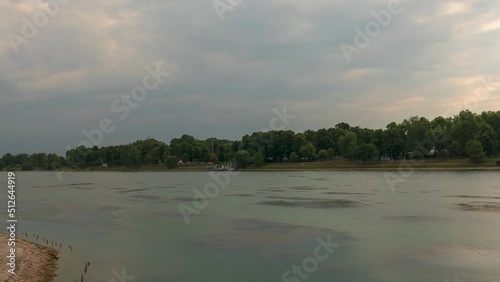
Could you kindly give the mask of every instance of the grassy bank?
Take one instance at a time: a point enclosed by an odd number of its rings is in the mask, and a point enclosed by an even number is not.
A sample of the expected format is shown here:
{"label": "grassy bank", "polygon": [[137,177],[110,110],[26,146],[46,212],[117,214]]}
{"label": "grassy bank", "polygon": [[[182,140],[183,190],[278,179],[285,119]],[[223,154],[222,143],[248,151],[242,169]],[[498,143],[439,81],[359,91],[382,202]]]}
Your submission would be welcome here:
{"label": "grassy bank", "polygon": [[[492,158],[480,163],[473,163],[466,159],[453,159],[447,160],[427,159],[422,161],[412,160],[397,161],[367,162],[338,160],[289,163],[267,163],[264,167],[255,168],[252,164],[242,170],[249,171],[269,171],[282,170],[286,171],[293,170],[353,170],[397,170],[401,169],[430,170],[500,170],[500,167],[496,163],[500,158]],[[181,172],[204,171],[204,165],[180,165],[173,169],[169,169],[164,166],[150,166],[128,167],[124,166],[110,167],[104,167],[100,166],[94,167],[72,169],[67,167],[59,171],[73,171],[90,172],[94,171],[139,172],[172,171]]]}
{"label": "grassy bank", "polygon": [[[297,163],[272,163],[257,169],[260,170],[398,170],[402,168],[405,169],[428,170],[500,170],[500,166],[496,166],[496,160],[490,160],[480,163],[473,163],[468,160],[462,159],[455,160],[430,160],[418,161],[414,160],[400,161],[370,162],[364,163],[356,161],[324,161]],[[249,168],[249,170],[257,170],[253,168]]]}

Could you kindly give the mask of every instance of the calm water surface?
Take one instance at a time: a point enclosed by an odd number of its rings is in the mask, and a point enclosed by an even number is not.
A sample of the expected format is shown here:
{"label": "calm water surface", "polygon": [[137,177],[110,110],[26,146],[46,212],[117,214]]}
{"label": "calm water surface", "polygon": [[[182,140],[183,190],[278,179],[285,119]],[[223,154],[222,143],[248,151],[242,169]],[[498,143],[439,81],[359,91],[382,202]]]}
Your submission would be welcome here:
{"label": "calm water surface", "polygon": [[[63,173],[61,183],[55,173],[19,172],[17,194],[19,233],[37,234],[63,244],[56,281],[72,281],[82,273],[85,261],[92,262],[84,281],[113,281],[114,271],[135,277],[132,281],[201,281],[234,282],[283,281],[282,275],[294,265],[301,265],[306,258],[309,273],[285,275],[287,281],[341,281],[345,282],[414,281],[500,281],[500,212],[494,210],[500,201],[500,175],[496,172],[415,172],[391,190],[382,172],[246,172],[231,176],[229,183],[199,214],[190,216],[190,224],[186,224],[178,208],[179,204],[193,206],[193,188],[203,190],[204,185],[215,181],[204,172],[122,173]],[[314,265],[309,258],[319,245],[318,238],[328,238],[338,246],[328,258]],[[7,195],[5,191],[0,198],[5,203]],[[3,173],[0,180],[5,183],[7,174]],[[69,251],[68,244],[74,246],[74,252]],[[1,214],[5,219],[6,213],[2,208]],[[475,211],[478,206],[487,208]]]}

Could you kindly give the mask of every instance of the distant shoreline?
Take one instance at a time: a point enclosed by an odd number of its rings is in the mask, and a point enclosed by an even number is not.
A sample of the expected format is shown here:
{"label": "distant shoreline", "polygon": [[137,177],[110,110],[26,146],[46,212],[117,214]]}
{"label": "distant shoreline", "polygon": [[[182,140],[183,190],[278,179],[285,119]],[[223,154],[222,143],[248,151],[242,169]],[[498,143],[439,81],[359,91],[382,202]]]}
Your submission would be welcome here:
{"label": "distant shoreline", "polygon": [[[500,171],[500,166],[496,165],[496,159],[492,159],[481,163],[471,163],[470,161],[462,159],[440,161],[433,160],[425,161],[401,161],[369,162],[365,164],[360,162],[352,161],[321,161],[298,163],[269,163],[264,166],[256,168],[251,165],[238,171],[336,171],[397,171],[402,170],[407,171],[411,170],[418,171]],[[34,170],[32,171],[75,172],[204,172],[205,165],[179,165],[175,168],[169,169],[165,166],[147,166],[129,167],[119,166],[104,167],[100,166],[83,168],[65,168],[58,170]]]}

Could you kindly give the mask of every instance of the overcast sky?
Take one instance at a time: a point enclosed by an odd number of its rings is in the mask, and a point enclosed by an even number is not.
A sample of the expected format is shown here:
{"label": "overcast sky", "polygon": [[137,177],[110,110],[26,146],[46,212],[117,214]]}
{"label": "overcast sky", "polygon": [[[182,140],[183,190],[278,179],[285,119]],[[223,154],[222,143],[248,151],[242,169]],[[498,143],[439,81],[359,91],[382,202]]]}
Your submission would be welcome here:
{"label": "overcast sky", "polygon": [[[60,153],[86,139],[81,130],[98,129],[100,120],[108,117],[115,127],[112,133],[103,134],[101,146],[127,143],[150,136],[165,141],[186,133],[201,139],[212,137],[239,139],[242,135],[268,127],[276,108],[297,116],[286,127],[295,131],[332,127],[341,122],[373,128],[383,128],[392,121],[399,122],[412,115],[432,117],[455,114],[449,109],[463,107],[464,103],[475,112],[500,109],[499,89],[500,73],[500,1],[469,1],[403,0],[387,25],[347,60],[340,46],[344,43],[355,47],[356,28],[363,30],[374,18],[372,13],[388,9],[388,0],[364,1],[246,0],[222,14],[215,9],[213,0],[66,0],[49,16],[46,25],[41,12],[48,8],[40,0],[8,0],[0,2],[0,154],[43,151]],[[148,67],[155,69],[159,63],[170,75],[122,120],[122,113],[111,110],[113,102],[142,84]],[[33,24],[33,15],[40,28],[33,34],[23,35],[24,18]],[[491,94],[470,100],[484,86]],[[218,8],[228,5],[226,0],[219,0]]]}

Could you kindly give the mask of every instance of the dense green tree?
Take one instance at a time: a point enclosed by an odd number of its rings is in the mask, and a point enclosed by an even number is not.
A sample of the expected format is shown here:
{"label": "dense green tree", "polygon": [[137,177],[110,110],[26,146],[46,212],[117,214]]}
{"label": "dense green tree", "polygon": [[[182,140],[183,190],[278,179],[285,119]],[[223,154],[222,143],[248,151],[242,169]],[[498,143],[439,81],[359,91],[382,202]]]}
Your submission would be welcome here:
{"label": "dense green tree", "polygon": [[236,141],[211,138],[200,140],[186,134],[167,143],[149,137],[126,145],[87,148],[83,146],[67,150],[65,157],[54,154],[37,153],[30,155],[21,153],[16,155],[6,153],[0,160],[6,168],[14,169],[29,161],[35,169],[56,169],[64,166],[85,168],[106,164],[110,166],[129,166],[165,164],[167,158],[185,161],[224,163],[241,159],[244,167],[252,160],[257,166],[262,159],[266,162],[281,162],[288,158],[292,161],[299,161],[302,157],[313,161],[319,156],[321,160],[334,158],[337,154],[349,159],[353,158],[366,159],[374,145],[381,156],[389,156],[394,159],[412,156],[418,158],[435,155],[440,158],[461,158],[468,157],[478,149],[477,143],[471,144],[475,139],[480,143],[486,156],[493,157],[500,151],[500,111],[483,112],[479,115],[466,110],[451,118],[437,117],[430,121],[422,117],[414,116],[404,120],[400,123],[392,122],[383,129],[367,129],[341,122],[327,129],[309,130],[299,133],[288,130],[278,130],[248,134]]}
{"label": "dense green tree", "polygon": [[27,161],[25,162],[21,165],[21,169],[24,171],[30,171],[34,169],[34,167],[31,161]]}
{"label": "dense green tree", "polygon": [[357,143],[357,135],[353,132],[346,132],[344,135],[339,138],[339,143],[340,151],[341,155],[349,160],[353,158],[354,153],[356,149]]}
{"label": "dense green tree", "polygon": [[47,154],[45,153],[35,153],[31,155],[30,154],[29,160],[35,168],[42,169],[48,168],[47,167],[47,163],[48,165],[47,158]]}
{"label": "dense green tree", "polygon": [[167,155],[164,159],[163,161],[168,168],[171,169],[175,168],[176,167],[178,162],[177,157],[173,156]]}
{"label": "dense green tree", "polygon": [[368,144],[364,143],[356,147],[354,154],[356,159],[361,160],[365,163],[370,160],[374,159],[374,158],[379,156],[379,152],[377,147],[373,144]]}
{"label": "dense green tree", "polygon": [[370,129],[361,128],[358,126],[354,127],[352,127],[350,131],[356,134],[357,138],[357,144],[361,144],[366,143],[368,144],[373,143],[374,135],[374,131]]}
{"label": "dense green tree", "polygon": [[397,159],[403,155],[405,142],[404,139],[404,130],[399,126],[393,122],[386,126],[386,131],[382,135],[382,145],[380,149],[382,154],[389,155],[393,159]]}
{"label": "dense green tree", "polygon": [[304,145],[308,143],[307,142],[304,134],[300,133],[298,133],[294,135],[292,142],[292,149],[291,147],[292,152],[298,153],[300,152],[300,148]]}
{"label": "dense green tree", "polygon": [[265,165],[265,163],[264,156],[262,152],[257,152],[254,158],[255,159],[254,162],[255,167],[261,167]]}
{"label": "dense green tree", "polygon": [[325,150],[334,146],[334,143],[331,137],[329,132],[325,129],[319,129],[316,133],[314,139],[314,145],[317,150]]}
{"label": "dense green tree", "polygon": [[426,147],[429,151],[433,149],[435,150],[436,154],[437,154],[445,149],[446,151],[450,144],[450,139],[445,129],[444,129],[439,125],[438,125],[434,128],[429,128],[426,133],[425,135],[426,141],[423,145],[427,145]]}
{"label": "dense green tree", "polygon": [[301,146],[299,151],[300,155],[302,158],[306,158],[312,160],[314,160],[316,157],[314,145],[310,142],[307,142],[305,145]]}
{"label": "dense green tree", "polygon": [[128,166],[131,167],[136,167],[141,164],[141,152],[139,148],[135,146],[131,145],[128,145],[123,148],[121,152],[121,161],[122,165]]}
{"label": "dense green tree", "polygon": [[[404,129],[406,138],[405,143],[405,152],[411,152],[415,150],[419,146],[429,146],[429,142],[426,139],[426,133],[431,127],[431,123],[427,119],[423,117],[414,116],[406,119],[402,122],[401,127]],[[427,147],[428,149],[432,148]]]}
{"label": "dense green tree", "polygon": [[15,160],[13,155],[9,153],[8,153],[4,155],[3,155],[2,159],[2,163],[7,167],[15,165]]}
{"label": "dense green tree", "polygon": [[145,151],[145,154],[143,158],[143,162],[148,165],[157,165],[161,160],[160,150],[160,146],[154,146],[156,147],[152,147],[149,151]]}
{"label": "dense green tree", "polygon": [[458,115],[454,117],[450,135],[451,139],[454,141],[458,141],[462,148],[461,153],[465,153],[464,148],[467,148],[470,143],[477,138],[480,131],[480,124],[481,118],[467,110],[465,111],[461,111]]}
{"label": "dense green tree", "polygon": [[333,159],[335,156],[335,152],[333,148],[329,148],[327,151],[327,156],[329,159]]}
{"label": "dense green tree", "polygon": [[473,140],[470,144],[467,151],[468,151],[468,154],[472,162],[478,162],[482,161],[485,155],[485,153],[482,145],[480,141],[476,140]]}
{"label": "dense green tree", "polygon": [[457,140],[453,140],[450,144],[448,150],[450,154],[450,156],[455,157],[463,157],[465,153],[465,149]]}
{"label": "dense green tree", "polygon": [[496,154],[498,145],[498,135],[490,125],[486,123],[482,123],[480,126],[480,130],[478,139],[481,143],[484,149],[486,156],[490,157]]}
{"label": "dense green tree", "polygon": [[21,153],[14,156],[14,163],[17,165],[21,165],[26,162],[30,160],[29,154]]}
{"label": "dense green tree", "polygon": [[[484,121],[485,122],[492,127],[496,134],[500,137],[500,111],[492,112],[494,111],[487,111],[489,112],[485,112],[481,113],[481,117]],[[497,149],[497,151],[500,151],[500,144],[499,142]]]}
{"label": "dense green tree", "polygon": [[312,130],[308,129],[309,130],[304,131],[303,135],[304,135],[306,141],[309,142],[313,143],[315,139],[316,132]]}
{"label": "dense green tree", "polygon": [[327,150],[323,149],[319,151],[318,154],[318,158],[321,160],[326,160],[328,158],[328,154]]}
{"label": "dense green tree", "polygon": [[348,123],[342,122],[337,124],[336,123],[335,128],[337,128],[346,130],[350,130],[351,128],[351,127]]}
{"label": "dense green tree", "polygon": [[251,154],[258,151],[267,151],[267,156],[271,158],[275,161],[280,161],[289,156],[292,151],[293,143],[295,137],[295,133],[291,131],[272,131],[268,133],[264,133],[270,137],[265,139],[270,141],[263,143],[259,143],[259,146],[254,146],[254,150]]}
{"label": "dense green tree", "polygon": [[446,131],[447,130],[451,128],[452,124],[452,119],[450,118],[444,118],[440,116],[438,116],[431,121],[431,128],[434,129],[439,127],[440,128]]}
{"label": "dense green tree", "polygon": [[61,167],[61,161],[60,157],[57,154],[51,153],[47,155],[47,168],[53,170],[51,169],[56,169]]}
{"label": "dense green tree", "polygon": [[236,166],[236,168],[243,168],[247,167],[250,157],[248,151],[244,150],[240,150],[235,154],[234,159]]}

